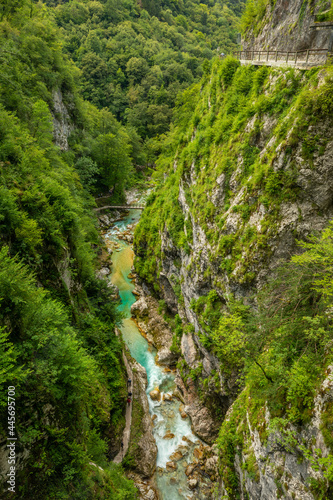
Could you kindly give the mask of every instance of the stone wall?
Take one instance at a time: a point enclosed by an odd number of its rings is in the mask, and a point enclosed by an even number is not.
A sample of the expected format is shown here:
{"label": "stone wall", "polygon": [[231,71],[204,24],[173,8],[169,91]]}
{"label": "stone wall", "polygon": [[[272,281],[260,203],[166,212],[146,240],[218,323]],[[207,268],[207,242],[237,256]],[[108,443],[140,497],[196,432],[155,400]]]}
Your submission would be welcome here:
{"label": "stone wall", "polygon": [[291,0],[277,0],[273,8],[269,2],[265,17],[261,23],[261,28],[259,34],[251,30],[245,35],[242,41],[243,50],[265,50],[269,49],[274,50],[289,51],[311,49],[328,49],[332,29],[315,29],[311,28],[316,19],[316,14],[330,8],[331,1]]}

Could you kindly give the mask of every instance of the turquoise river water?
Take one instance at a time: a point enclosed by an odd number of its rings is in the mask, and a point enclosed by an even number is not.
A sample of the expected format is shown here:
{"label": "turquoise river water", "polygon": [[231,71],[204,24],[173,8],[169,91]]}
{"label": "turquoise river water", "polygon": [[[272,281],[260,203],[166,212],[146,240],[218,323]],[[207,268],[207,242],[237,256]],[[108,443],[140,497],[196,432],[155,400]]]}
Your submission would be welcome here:
{"label": "turquoise river water", "polygon": [[[121,300],[119,308],[124,314],[123,323],[121,329],[123,337],[133,357],[146,369],[148,380],[147,394],[149,403],[150,413],[157,416],[154,422],[154,435],[158,449],[157,464],[157,471],[155,480],[161,500],[180,500],[197,498],[187,486],[187,479],[184,470],[193,457],[193,447],[198,444],[198,438],[192,433],[190,419],[182,419],[179,411],[180,401],[175,398],[171,402],[163,401],[159,402],[151,400],[149,392],[158,386],[162,394],[167,393],[171,394],[175,386],[175,374],[155,363],[156,351],[140,333],[131,317],[131,306],[136,299],[132,292],[135,287],[129,277],[133,263],[134,254],[131,245],[118,237],[130,227],[138,222],[140,215],[140,210],[131,210],[128,216],[115,223],[105,236],[106,242],[115,245],[117,249],[113,252],[112,257],[113,266],[110,278],[113,284],[118,287]],[[177,462],[177,470],[167,471],[166,464],[170,459],[170,455],[175,452],[177,448],[182,450],[184,457],[181,461]],[[163,439],[168,430],[176,436],[172,439]]]}

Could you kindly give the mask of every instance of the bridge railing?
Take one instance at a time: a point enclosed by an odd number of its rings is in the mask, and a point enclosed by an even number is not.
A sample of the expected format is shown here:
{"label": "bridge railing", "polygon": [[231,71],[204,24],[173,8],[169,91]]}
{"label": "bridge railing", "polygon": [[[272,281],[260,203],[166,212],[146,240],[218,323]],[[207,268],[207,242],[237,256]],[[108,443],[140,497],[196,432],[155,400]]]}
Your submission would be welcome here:
{"label": "bridge railing", "polygon": [[94,208],[95,211],[98,211],[106,209],[117,209],[128,210],[135,209],[142,210],[146,207],[142,206],[124,205],[108,205],[106,206],[105,206]]}
{"label": "bridge railing", "polygon": [[291,65],[299,63],[310,64],[331,64],[333,61],[333,53],[326,49],[306,49],[308,50],[292,51],[270,50],[248,50],[238,51],[234,54],[236,58],[241,60],[259,62],[265,63],[270,62],[283,62]]}

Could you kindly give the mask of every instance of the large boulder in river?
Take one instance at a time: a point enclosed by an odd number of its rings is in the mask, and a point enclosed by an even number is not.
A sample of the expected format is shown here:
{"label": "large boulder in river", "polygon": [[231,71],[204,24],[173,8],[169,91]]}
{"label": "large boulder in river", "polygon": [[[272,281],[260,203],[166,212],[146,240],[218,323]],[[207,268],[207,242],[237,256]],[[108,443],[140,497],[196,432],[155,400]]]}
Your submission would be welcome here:
{"label": "large boulder in river", "polygon": [[169,429],[163,437],[163,439],[173,439],[175,436]]}
{"label": "large boulder in river", "polygon": [[137,316],[137,315],[141,317],[147,315],[148,313],[148,306],[146,302],[144,297],[140,297],[137,301],[133,303],[131,307],[131,311],[132,315]]}
{"label": "large boulder in river", "polygon": [[194,478],[193,479],[189,479],[188,482],[188,486],[190,490],[192,490],[196,488],[198,484],[198,479]]}
{"label": "large boulder in river", "polygon": [[149,392],[149,394],[152,400],[156,401],[160,401],[161,400],[161,396],[160,392],[158,388],[155,389]]}

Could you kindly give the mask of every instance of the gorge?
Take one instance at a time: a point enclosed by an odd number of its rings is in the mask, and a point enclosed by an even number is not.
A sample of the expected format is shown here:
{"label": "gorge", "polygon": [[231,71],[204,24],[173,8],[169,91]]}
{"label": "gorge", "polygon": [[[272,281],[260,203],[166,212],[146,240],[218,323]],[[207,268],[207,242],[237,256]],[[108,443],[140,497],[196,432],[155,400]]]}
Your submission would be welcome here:
{"label": "gorge", "polygon": [[[143,500],[324,500],[333,498],[333,326],[332,322],[333,274],[333,72],[331,50],[333,7],[331,0],[155,0],[46,0],[7,0],[0,5],[0,396],[0,498]],[[291,51],[325,50],[325,57],[306,66],[287,63]],[[239,50],[266,53],[266,60],[238,59],[234,54]],[[15,440],[15,468],[11,468],[8,440]],[[14,477],[15,493],[8,489],[7,475]],[[279,65],[278,52],[286,53],[286,64]]]}

